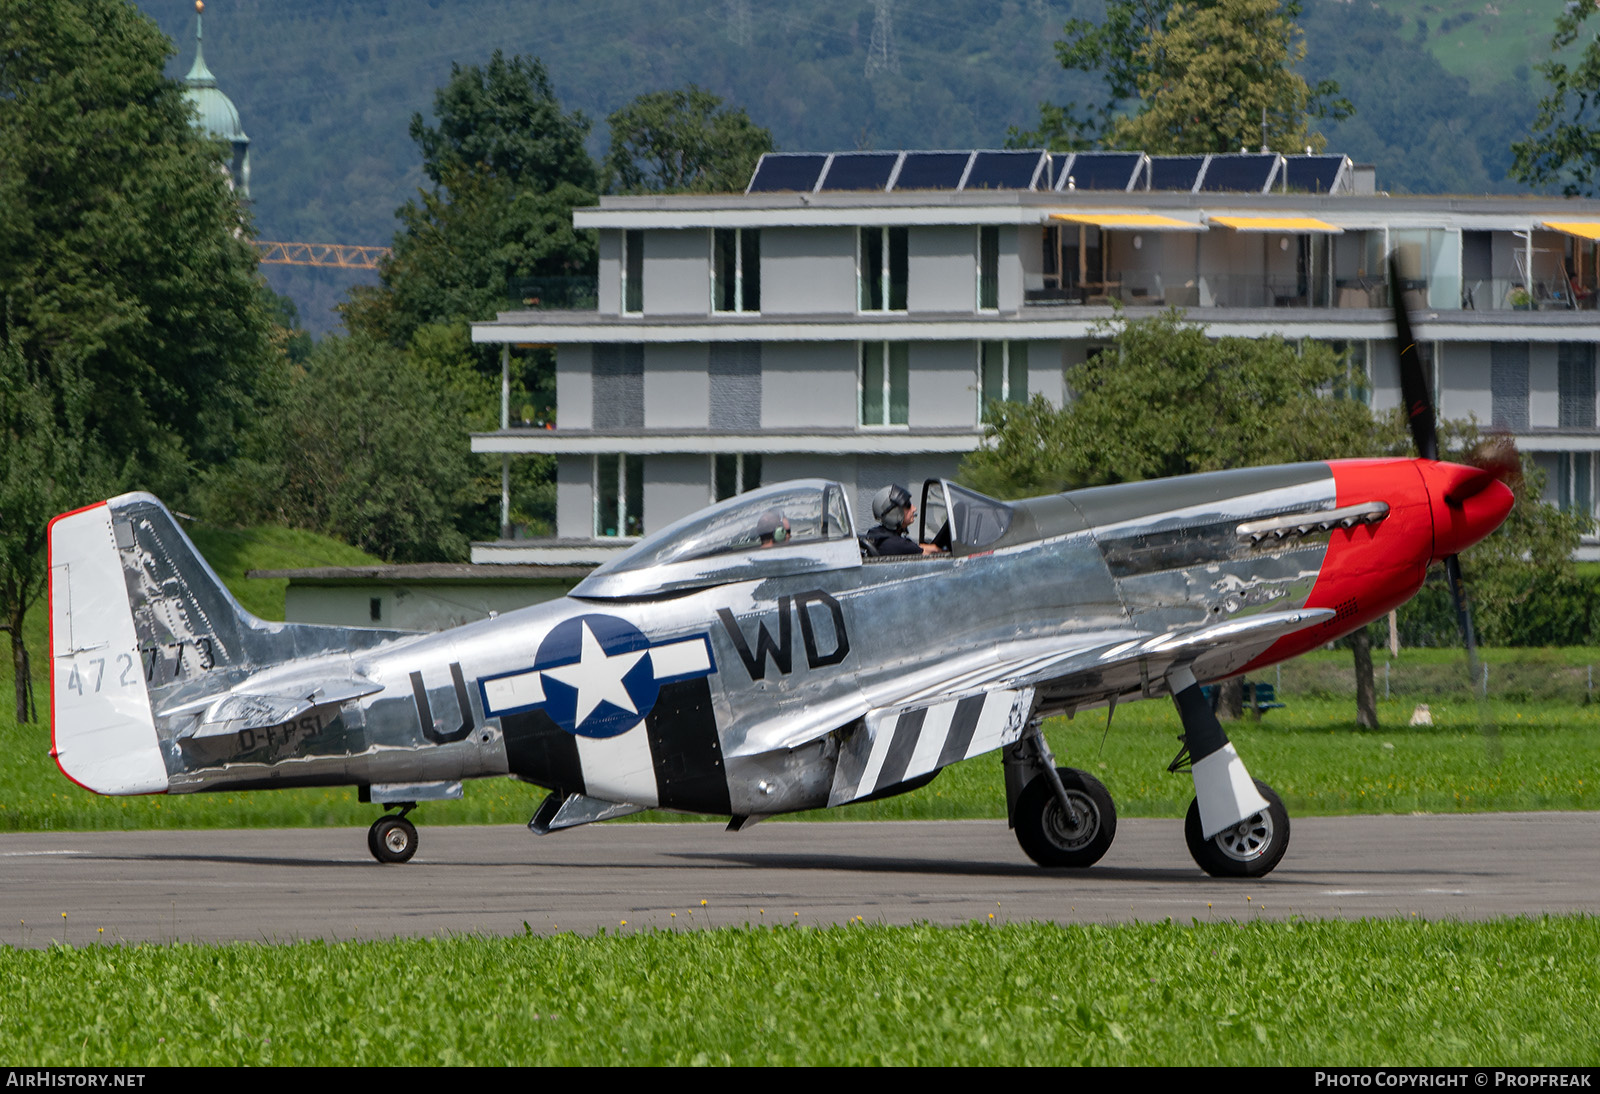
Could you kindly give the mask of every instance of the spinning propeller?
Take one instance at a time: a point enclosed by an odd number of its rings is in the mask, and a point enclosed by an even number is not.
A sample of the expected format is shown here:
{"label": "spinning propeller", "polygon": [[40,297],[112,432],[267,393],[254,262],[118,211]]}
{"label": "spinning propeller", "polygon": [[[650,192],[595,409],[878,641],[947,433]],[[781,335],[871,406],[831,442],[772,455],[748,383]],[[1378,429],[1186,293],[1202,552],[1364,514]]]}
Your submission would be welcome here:
{"label": "spinning propeller", "polygon": [[[1398,258],[1391,253],[1389,274],[1396,326],[1401,391],[1408,423],[1418,457],[1430,460],[1439,460],[1436,416],[1429,384],[1412,331],[1403,293]],[[1511,437],[1501,432],[1485,436],[1459,462],[1475,469],[1478,473],[1458,482],[1444,498],[1446,505],[1459,511],[1465,503],[1497,481],[1513,487],[1521,480],[1521,461]],[[1477,691],[1481,675],[1476,639],[1458,555],[1453,553],[1444,557],[1446,577],[1468,659],[1470,686]],[[1480,725],[1497,753],[1497,731],[1489,715],[1485,694],[1479,693]]]}

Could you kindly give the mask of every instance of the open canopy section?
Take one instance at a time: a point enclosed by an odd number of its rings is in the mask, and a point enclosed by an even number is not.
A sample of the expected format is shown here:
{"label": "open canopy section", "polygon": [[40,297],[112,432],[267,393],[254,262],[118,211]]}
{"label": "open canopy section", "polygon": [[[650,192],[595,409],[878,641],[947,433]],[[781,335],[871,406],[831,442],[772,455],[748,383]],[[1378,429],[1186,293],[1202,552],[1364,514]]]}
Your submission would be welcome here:
{"label": "open canopy section", "polygon": [[827,480],[796,480],[767,486],[732,498],[676,522],[648,536],[624,554],[598,568],[571,592],[575,598],[612,598],[635,597],[741,581],[842,568],[860,564],[860,553],[843,487]]}

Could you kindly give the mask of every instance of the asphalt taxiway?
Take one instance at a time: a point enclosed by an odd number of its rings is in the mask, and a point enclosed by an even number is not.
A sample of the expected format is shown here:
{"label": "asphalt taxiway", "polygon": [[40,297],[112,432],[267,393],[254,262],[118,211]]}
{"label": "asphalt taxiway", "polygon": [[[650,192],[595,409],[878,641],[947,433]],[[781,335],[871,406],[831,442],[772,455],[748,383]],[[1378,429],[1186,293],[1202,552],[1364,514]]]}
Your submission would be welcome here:
{"label": "asphalt taxiway", "polygon": [[617,929],[682,929],[755,923],[887,923],[1049,920],[1062,923],[1372,917],[1481,918],[1600,911],[1600,812],[1295,818],[1288,855],[1272,875],[1253,881],[1212,880],[1192,865],[1178,820],[1122,819],[1114,845],[1100,865],[1084,871],[1041,871],[1024,857],[1002,821],[765,823],[736,834],[710,823],[598,825],[540,838],[517,826],[430,827],[421,813],[420,851],[410,864],[384,866],[370,859],[362,829],[29,833],[0,835],[0,944],[42,946],[57,938],[70,942],[344,939],[460,933]]}

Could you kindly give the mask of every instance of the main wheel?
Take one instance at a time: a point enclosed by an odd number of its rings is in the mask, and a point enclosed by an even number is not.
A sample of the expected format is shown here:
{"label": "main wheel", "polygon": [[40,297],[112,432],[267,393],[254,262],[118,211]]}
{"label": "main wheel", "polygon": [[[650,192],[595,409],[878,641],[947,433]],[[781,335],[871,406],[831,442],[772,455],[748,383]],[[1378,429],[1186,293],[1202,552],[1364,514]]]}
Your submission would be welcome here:
{"label": "main wheel", "polygon": [[1290,833],[1289,817],[1277,794],[1266,784],[1256,779],[1255,786],[1268,804],[1267,809],[1223,830],[1208,840],[1203,837],[1197,800],[1191,803],[1185,822],[1185,837],[1192,857],[1205,872],[1216,877],[1261,877],[1272,871],[1282,859],[1288,845]]}
{"label": "main wheel", "polygon": [[418,836],[415,827],[406,818],[395,816],[384,816],[374,823],[369,830],[369,848],[376,859],[382,863],[403,863],[410,860],[417,850]]}
{"label": "main wheel", "polygon": [[1072,822],[1063,808],[1047,775],[1042,772],[1030,781],[1019,796],[1014,816],[1016,836],[1024,852],[1040,866],[1082,868],[1090,866],[1103,857],[1113,840],[1116,828],[1116,811],[1111,796],[1097,779],[1083,771],[1067,768],[1056,769],[1078,818],[1077,823]]}

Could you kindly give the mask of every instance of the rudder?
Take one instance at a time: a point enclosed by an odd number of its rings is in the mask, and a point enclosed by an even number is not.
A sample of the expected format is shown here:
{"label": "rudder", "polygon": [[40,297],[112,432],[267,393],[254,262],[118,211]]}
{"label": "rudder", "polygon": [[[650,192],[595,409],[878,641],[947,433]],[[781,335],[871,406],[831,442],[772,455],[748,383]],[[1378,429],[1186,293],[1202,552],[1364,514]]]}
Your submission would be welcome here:
{"label": "rudder", "polygon": [[168,789],[168,771],[153,712],[159,702],[203,677],[214,687],[213,671],[245,663],[246,634],[261,625],[239,607],[167,510],[150,494],[132,493],[59,516],[49,527],[53,754],[64,775],[88,789],[115,795],[158,793]]}

